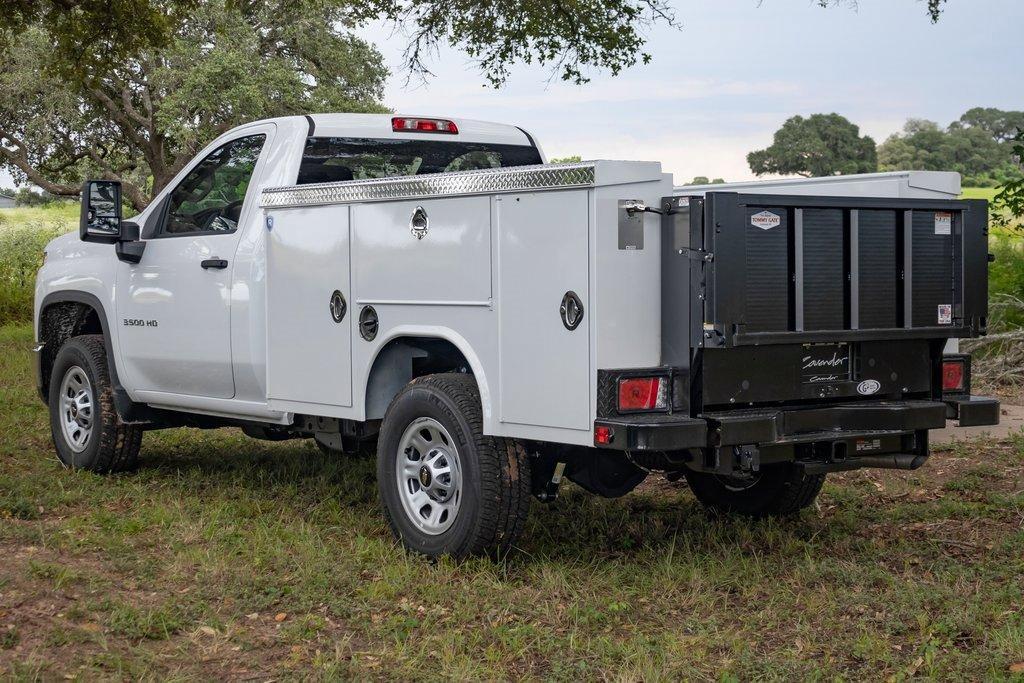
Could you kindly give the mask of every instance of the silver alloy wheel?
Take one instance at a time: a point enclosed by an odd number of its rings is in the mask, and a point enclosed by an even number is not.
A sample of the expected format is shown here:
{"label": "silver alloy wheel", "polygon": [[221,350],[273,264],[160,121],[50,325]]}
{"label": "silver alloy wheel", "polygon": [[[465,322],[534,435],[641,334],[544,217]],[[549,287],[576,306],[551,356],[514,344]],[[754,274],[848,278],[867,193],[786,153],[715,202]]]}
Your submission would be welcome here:
{"label": "silver alloy wheel", "polygon": [[449,529],[456,519],[461,502],[462,475],[458,451],[454,441],[446,430],[436,419],[422,416],[413,421],[405,430],[399,443],[396,465],[397,484],[404,511],[411,522],[425,534],[438,535]]}
{"label": "silver alloy wheel", "polygon": [[60,422],[65,442],[76,453],[85,450],[93,430],[95,398],[91,384],[85,371],[80,366],[72,366],[65,372],[60,389]]}

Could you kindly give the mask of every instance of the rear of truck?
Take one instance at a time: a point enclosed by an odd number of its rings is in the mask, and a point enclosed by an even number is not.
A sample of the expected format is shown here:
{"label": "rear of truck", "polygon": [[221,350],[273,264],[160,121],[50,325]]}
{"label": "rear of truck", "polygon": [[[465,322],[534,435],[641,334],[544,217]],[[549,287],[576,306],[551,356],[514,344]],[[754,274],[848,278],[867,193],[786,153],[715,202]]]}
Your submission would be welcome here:
{"label": "rear of truck", "polygon": [[987,320],[987,205],[982,201],[759,194],[713,192],[664,198],[658,210],[662,213],[662,369],[599,372],[595,446],[628,451],[638,466],[686,472],[692,484],[714,477],[724,492],[740,493],[764,473],[785,470],[789,488],[818,485],[825,473],[865,467],[915,469],[928,457],[928,430],[944,427],[947,417],[966,425],[998,424],[998,401],[971,396],[969,356],[943,354],[948,340],[985,335]]}

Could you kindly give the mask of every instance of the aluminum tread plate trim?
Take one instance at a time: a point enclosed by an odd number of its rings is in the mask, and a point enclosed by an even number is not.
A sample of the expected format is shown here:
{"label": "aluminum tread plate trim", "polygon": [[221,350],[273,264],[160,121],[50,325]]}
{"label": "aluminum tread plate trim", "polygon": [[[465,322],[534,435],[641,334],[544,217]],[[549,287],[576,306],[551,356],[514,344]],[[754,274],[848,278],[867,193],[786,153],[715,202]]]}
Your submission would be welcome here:
{"label": "aluminum tread plate trim", "polygon": [[581,163],[537,165],[410,176],[268,188],[262,191],[260,208],[312,206],[346,202],[382,200],[397,200],[428,197],[507,192],[594,186],[595,178],[595,164]]}

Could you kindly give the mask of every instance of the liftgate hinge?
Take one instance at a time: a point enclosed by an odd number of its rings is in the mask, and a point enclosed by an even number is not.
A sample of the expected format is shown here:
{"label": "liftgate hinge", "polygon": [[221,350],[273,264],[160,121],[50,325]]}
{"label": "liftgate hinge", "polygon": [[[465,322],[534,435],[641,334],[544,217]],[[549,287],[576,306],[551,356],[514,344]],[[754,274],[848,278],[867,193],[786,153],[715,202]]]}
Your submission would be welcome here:
{"label": "liftgate hinge", "polygon": [[699,249],[697,249],[688,247],[678,248],[677,253],[680,255],[684,255],[691,259],[703,261],[708,263],[713,262],[714,258],[713,252],[709,252]]}
{"label": "liftgate hinge", "polygon": [[[621,208],[625,210],[627,214],[631,216],[637,213],[651,213],[663,216],[671,216],[680,212],[675,209],[671,208],[671,204],[667,202],[664,209],[657,209],[647,206],[643,201],[627,201],[622,204]],[[713,253],[698,249],[687,247],[678,249],[679,255],[685,255],[689,258],[711,263],[714,259]]]}

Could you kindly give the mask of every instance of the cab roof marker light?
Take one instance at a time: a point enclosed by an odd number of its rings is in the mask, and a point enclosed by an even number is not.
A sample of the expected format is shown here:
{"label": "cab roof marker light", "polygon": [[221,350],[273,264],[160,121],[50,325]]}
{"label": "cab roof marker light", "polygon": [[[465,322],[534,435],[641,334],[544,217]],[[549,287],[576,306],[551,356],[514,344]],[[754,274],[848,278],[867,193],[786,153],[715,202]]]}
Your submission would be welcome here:
{"label": "cab roof marker light", "polygon": [[392,117],[392,128],[394,132],[421,132],[458,135],[458,128],[454,121],[442,119],[411,117]]}

